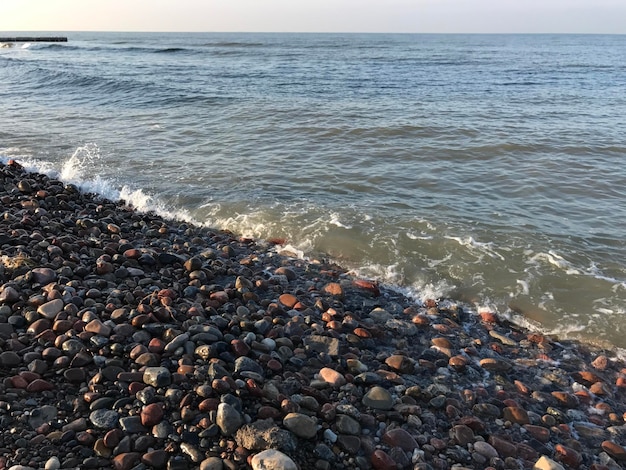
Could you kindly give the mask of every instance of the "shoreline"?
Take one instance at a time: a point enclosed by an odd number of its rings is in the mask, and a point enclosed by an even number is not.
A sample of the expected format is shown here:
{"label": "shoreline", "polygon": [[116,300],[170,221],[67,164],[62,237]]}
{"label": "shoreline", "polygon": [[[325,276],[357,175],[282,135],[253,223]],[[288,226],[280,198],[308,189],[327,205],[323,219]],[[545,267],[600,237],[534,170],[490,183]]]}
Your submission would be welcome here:
{"label": "shoreline", "polygon": [[282,469],[373,468],[377,469],[520,468],[619,468],[626,460],[624,416],[626,412],[626,365],[609,351],[571,341],[559,341],[518,327],[488,312],[470,315],[452,301],[419,303],[364,279],[353,278],[338,265],[287,257],[271,251],[271,244],[138,212],[123,204],[90,195],[40,174],[26,172],[16,161],[0,165],[2,207],[0,287],[0,421],[3,425],[0,468],[199,468],[203,469],[272,468],[270,459]]}

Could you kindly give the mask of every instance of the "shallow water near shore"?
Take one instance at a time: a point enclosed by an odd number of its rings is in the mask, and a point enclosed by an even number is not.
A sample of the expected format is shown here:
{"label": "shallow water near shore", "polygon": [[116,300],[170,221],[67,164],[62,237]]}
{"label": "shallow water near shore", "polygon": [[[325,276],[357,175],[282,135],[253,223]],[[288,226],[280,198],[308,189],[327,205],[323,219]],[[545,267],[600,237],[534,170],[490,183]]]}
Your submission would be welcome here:
{"label": "shallow water near shore", "polygon": [[68,44],[37,44],[0,51],[0,106],[4,118],[0,133],[0,160],[16,159],[34,171],[41,171],[114,199],[124,199],[138,208],[231,230],[244,236],[285,239],[285,248],[304,256],[326,255],[359,275],[380,280],[419,298],[452,297],[479,309],[490,309],[548,333],[626,348],[626,246],[622,237],[626,227],[626,171],[623,166],[626,105],[626,36],[512,35],[116,34],[73,33]]}

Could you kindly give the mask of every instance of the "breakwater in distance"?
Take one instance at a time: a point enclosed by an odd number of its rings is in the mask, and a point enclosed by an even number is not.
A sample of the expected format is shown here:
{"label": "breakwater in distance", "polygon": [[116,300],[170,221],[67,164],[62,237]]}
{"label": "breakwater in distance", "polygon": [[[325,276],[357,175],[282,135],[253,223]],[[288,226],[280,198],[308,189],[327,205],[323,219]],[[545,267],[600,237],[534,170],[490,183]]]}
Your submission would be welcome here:
{"label": "breakwater in distance", "polygon": [[0,104],[5,119],[0,132],[0,159],[16,158],[29,168],[145,209],[252,237],[284,239],[284,248],[305,257],[327,257],[363,276],[421,299],[448,297],[464,302],[477,312],[493,311],[547,333],[620,347],[625,347],[626,249],[622,235],[626,226],[624,153],[624,36],[514,35],[115,34],[75,33],[68,44],[34,44],[0,51]]}

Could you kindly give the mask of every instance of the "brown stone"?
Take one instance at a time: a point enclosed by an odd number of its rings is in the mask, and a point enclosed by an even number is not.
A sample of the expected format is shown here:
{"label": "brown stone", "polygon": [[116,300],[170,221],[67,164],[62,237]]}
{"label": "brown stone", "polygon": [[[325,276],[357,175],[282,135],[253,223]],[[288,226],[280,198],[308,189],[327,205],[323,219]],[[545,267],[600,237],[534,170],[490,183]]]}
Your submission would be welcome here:
{"label": "brown stone", "polygon": [[340,373],[330,368],[324,367],[319,372],[320,378],[334,387],[340,387],[346,384],[346,380],[344,376]]}
{"label": "brown stone", "polygon": [[288,308],[293,308],[298,301],[297,297],[292,294],[286,293],[279,296],[279,302]]}
{"label": "brown stone", "polygon": [[140,462],[141,454],[137,452],[127,452],[115,456],[111,461],[114,469],[117,470],[129,470],[135,466],[136,464]]}
{"label": "brown stone", "polygon": [[569,447],[565,446],[561,444],[556,444],[555,449],[556,455],[558,460],[573,468],[578,468],[582,461],[582,457],[580,453],[573,449]]}
{"label": "brown stone", "polygon": [[371,459],[371,463],[374,469],[379,470],[397,470],[398,467],[395,461],[384,451],[380,449],[376,449],[372,454]]}
{"label": "brown stone", "polygon": [[489,444],[490,444],[496,449],[501,458],[511,457],[515,457],[517,453],[516,446],[512,443],[492,434],[488,440]]}
{"label": "brown stone", "polygon": [[401,373],[411,373],[414,371],[415,365],[414,361],[408,357],[403,355],[396,354],[387,358],[385,361],[386,364],[393,369]]}
{"label": "brown stone", "polygon": [[485,369],[489,371],[496,372],[506,372],[512,368],[512,364],[508,361],[504,359],[492,358],[485,358],[480,361],[480,366]]}
{"label": "brown stone", "polygon": [[54,389],[54,385],[46,380],[40,379],[36,379],[29,383],[26,389],[28,392],[35,393],[43,391],[48,391]]}
{"label": "brown stone", "polygon": [[611,441],[606,440],[602,442],[601,446],[604,451],[616,460],[621,461],[626,461],[626,449],[623,447]]}
{"label": "brown stone", "polygon": [[418,444],[414,438],[405,430],[401,428],[395,428],[383,434],[382,441],[391,447],[401,447],[404,451],[411,452],[418,447]]}
{"label": "brown stone", "polygon": [[451,357],[448,362],[448,365],[452,368],[458,372],[461,372],[465,370],[467,366],[468,362],[468,361],[465,357],[460,355],[456,355],[456,356]]}
{"label": "brown stone", "polygon": [[550,432],[547,428],[540,426],[528,424],[524,425],[524,427],[529,434],[534,438],[541,442],[545,443],[549,442],[550,438]]}
{"label": "brown stone", "polygon": [[149,427],[153,426],[159,423],[163,419],[164,411],[162,405],[157,403],[152,403],[143,407],[141,414],[141,421],[144,426]]}
{"label": "brown stone", "polygon": [[465,447],[469,443],[474,441],[475,437],[473,430],[469,427],[465,425],[460,424],[454,426],[450,431],[450,437],[454,439],[460,446]]}
{"label": "brown stone", "polygon": [[523,408],[519,407],[507,407],[503,409],[503,417],[504,419],[513,423],[521,424],[521,425],[531,423],[527,412]]}
{"label": "brown stone", "polygon": [[324,292],[331,295],[338,297],[343,297],[344,293],[343,289],[339,283],[332,282],[327,284],[326,284],[323,289]]}

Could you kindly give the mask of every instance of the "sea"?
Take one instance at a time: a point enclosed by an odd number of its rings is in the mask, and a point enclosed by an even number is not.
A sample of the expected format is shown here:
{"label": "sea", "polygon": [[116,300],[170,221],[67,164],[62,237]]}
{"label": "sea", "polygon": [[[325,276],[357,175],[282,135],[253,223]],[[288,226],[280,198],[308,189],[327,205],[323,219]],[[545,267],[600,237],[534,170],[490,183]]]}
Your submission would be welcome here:
{"label": "sea", "polygon": [[0,161],[15,159],[32,171],[42,172],[108,198],[125,201],[142,210],[234,232],[243,237],[280,241],[275,249],[305,259],[330,259],[357,275],[405,293],[419,302],[430,299],[457,303],[470,312],[493,311],[523,326],[563,339],[581,340],[611,349],[626,349],[626,35],[527,35],[167,33],[101,33],[67,32],[68,43],[18,43],[0,49]]}

